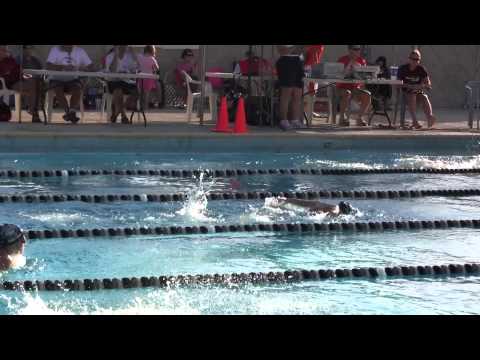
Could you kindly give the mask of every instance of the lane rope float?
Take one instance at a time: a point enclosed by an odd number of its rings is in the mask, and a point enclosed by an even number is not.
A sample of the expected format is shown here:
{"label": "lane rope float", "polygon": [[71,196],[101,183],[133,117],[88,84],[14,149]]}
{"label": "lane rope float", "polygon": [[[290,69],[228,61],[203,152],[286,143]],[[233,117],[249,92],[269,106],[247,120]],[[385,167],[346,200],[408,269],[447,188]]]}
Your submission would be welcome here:
{"label": "lane rope float", "polygon": [[[437,190],[402,190],[398,191],[390,190],[345,191],[320,191],[298,192],[236,192],[210,193],[205,195],[208,201],[233,200],[261,200],[272,197],[283,197],[289,199],[311,200],[320,199],[338,199],[342,198],[351,199],[400,199],[430,197],[461,197],[480,196],[480,189],[441,189]],[[0,203],[40,203],[63,202],[71,202],[76,201],[90,203],[108,203],[124,201],[135,202],[176,202],[188,200],[188,194],[184,193],[176,193],[174,194],[111,194],[107,195],[89,194],[49,194],[9,195],[0,195]]]}
{"label": "lane rope float", "polygon": [[362,175],[385,174],[480,174],[480,168],[465,168],[461,169],[453,168],[395,168],[373,169],[326,169],[304,168],[302,169],[227,169],[205,170],[186,170],[128,169],[91,169],[69,170],[0,170],[0,178],[40,178],[86,176],[113,175],[120,176],[157,176],[179,178],[187,178],[198,177],[202,174],[208,178],[218,178],[261,175]]}
{"label": "lane rope float", "polygon": [[244,232],[262,232],[285,233],[307,234],[327,232],[355,232],[359,233],[368,232],[376,232],[397,230],[401,231],[410,230],[421,230],[442,229],[461,228],[480,229],[480,219],[473,220],[440,220],[372,222],[338,223],[297,223],[230,225],[188,226],[184,227],[180,226],[147,227],[133,228],[106,228],[84,229],[64,229],[30,230],[24,232],[27,238],[31,240],[62,238],[120,237],[153,235],[158,236],[181,235],[208,234],[233,233]]}
{"label": "lane rope float", "polygon": [[188,275],[149,277],[112,278],[102,279],[28,281],[5,281],[0,284],[0,290],[15,291],[90,291],[144,288],[171,288],[191,286],[234,285],[299,283],[309,281],[363,279],[425,278],[432,277],[457,277],[478,276],[480,272],[480,264],[473,263],[471,264],[457,264],[426,266],[399,266],[380,268],[375,267],[365,268],[326,270],[290,270],[283,272],[262,272],[204,275]]}

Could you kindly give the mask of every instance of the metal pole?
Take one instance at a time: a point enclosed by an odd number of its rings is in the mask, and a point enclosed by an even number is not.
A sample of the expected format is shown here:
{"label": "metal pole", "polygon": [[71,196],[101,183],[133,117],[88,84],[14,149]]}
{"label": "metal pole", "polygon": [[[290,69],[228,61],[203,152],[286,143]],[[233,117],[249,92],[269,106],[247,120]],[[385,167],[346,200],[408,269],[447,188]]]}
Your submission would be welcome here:
{"label": "metal pole", "polygon": [[207,45],[201,45],[201,68],[200,75],[201,79],[200,80],[201,84],[200,97],[200,125],[203,126],[204,124],[204,108],[205,90],[205,86],[206,64],[206,53],[207,55],[206,49]]}
{"label": "metal pole", "polygon": [[275,87],[275,81],[274,77],[275,73],[275,62],[274,64],[275,58],[275,45],[272,45],[271,62],[271,77],[270,82],[271,80],[270,87],[270,92],[271,100],[270,98],[271,104],[270,102],[271,107],[270,112],[271,110],[271,126],[274,127],[275,125],[275,121],[274,114],[275,116],[274,107]]}
{"label": "metal pole", "polygon": [[[22,107],[21,102],[23,91],[23,48],[23,44],[21,44],[20,47],[20,55],[19,53],[20,59],[20,108],[18,112],[19,114],[19,120],[18,118],[19,123],[22,123],[22,117],[21,115],[22,111]],[[34,112],[34,109],[30,109],[30,111]]]}
{"label": "metal pole", "polygon": [[264,94],[264,82],[262,64],[263,66],[264,52],[264,45],[261,45],[261,51],[259,68],[260,72],[260,89],[261,93],[259,94],[260,106],[260,124],[263,128],[264,124],[264,109],[263,105],[264,99],[266,94]]}

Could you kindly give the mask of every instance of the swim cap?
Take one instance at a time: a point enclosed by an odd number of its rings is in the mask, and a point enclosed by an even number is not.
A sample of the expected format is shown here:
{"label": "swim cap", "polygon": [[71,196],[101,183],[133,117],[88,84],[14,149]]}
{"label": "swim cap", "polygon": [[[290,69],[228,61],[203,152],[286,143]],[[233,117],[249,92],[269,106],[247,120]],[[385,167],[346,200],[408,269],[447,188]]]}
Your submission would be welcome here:
{"label": "swim cap", "polygon": [[1,226],[0,227],[0,248],[2,248],[6,247],[15,243],[24,235],[22,231],[18,226],[10,224],[5,224]]}
{"label": "swim cap", "polygon": [[339,205],[339,209],[341,214],[350,214],[354,211],[352,206],[347,202],[340,202]]}

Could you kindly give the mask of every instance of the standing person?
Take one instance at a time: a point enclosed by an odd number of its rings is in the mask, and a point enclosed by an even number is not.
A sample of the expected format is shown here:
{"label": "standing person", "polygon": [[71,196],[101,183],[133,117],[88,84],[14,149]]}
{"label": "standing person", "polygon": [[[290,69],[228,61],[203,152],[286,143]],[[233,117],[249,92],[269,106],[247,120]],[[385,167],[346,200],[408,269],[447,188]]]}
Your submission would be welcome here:
{"label": "standing person", "polygon": [[[301,58],[301,51],[293,45],[279,45],[277,47],[280,57],[276,64],[276,68],[278,76],[280,89],[280,128],[286,131],[295,128],[301,128],[302,126],[300,119],[302,115],[302,99],[304,84],[304,79],[305,75],[303,62]],[[289,109],[291,105],[291,116],[289,120]]]}
{"label": "standing person", "polygon": [[28,97],[29,107],[32,114],[32,123],[41,123],[38,111],[38,88],[36,83],[31,76],[26,75],[22,77],[20,73],[20,66],[11,55],[8,50],[8,45],[0,45],[0,77],[4,79],[6,88],[20,92]]}
{"label": "standing person", "polygon": [[[142,73],[153,74],[159,74],[159,67],[158,63],[156,59],[156,49],[154,45],[147,45],[144,49],[144,54],[138,57],[140,66],[140,70]],[[156,92],[159,103],[163,96],[161,87],[158,80],[150,79],[138,79],[138,86],[143,90],[146,95],[145,99],[146,108],[148,107],[148,103],[149,95],[152,91]]]}
{"label": "standing person", "polygon": [[409,63],[401,66],[398,71],[398,79],[403,81],[406,86],[405,86],[403,90],[406,97],[408,108],[412,118],[412,129],[421,129],[422,127],[419,123],[416,116],[417,106],[417,101],[422,102],[425,114],[428,121],[428,127],[431,128],[435,125],[436,119],[433,114],[432,106],[428,96],[425,92],[425,89],[432,89],[430,77],[425,67],[421,63],[421,54],[419,50],[415,50],[410,53],[409,59]]}
{"label": "standing person", "polygon": [[[68,122],[76,123],[80,120],[75,113],[80,110],[81,93],[84,85],[78,77],[68,75],[51,77],[50,82],[50,86],[55,89],[55,94],[58,102],[65,111],[64,120]],[[48,56],[46,66],[47,70],[62,71],[94,71],[94,65],[85,50],[75,45],[57,45],[52,48]],[[65,93],[71,94],[70,105],[65,96]]]}
{"label": "standing person", "polygon": [[[124,95],[129,95],[129,102],[134,102],[137,96],[137,85],[135,80],[129,79],[111,79],[108,83],[108,91],[113,94],[113,109],[110,121],[113,123],[117,122],[118,115],[121,115],[121,120],[122,124],[130,124],[125,110],[126,106],[124,99]],[[139,61],[132,47],[125,45],[115,45],[115,49],[106,59],[106,71],[114,73],[135,73],[140,67]]]}
{"label": "standing person", "polygon": [[0,271],[4,271],[23,266],[25,262],[25,258],[23,256],[25,248],[26,238],[22,231],[18,226],[9,224],[0,225]]}
{"label": "standing person", "polygon": [[[336,85],[340,96],[340,120],[339,125],[342,126],[351,126],[350,125],[345,116],[346,111],[349,105],[351,100],[358,102],[361,105],[356,123],[357,126],[367,126],[367,123],[363,119],[371,104],[371,94],[367,91],[363,89],[363,85],[359,84],[350,84],[340,83]],[[345,67],[345,74],[347,78],[353,75],[354,67],[359,66],[366,66],[367,62],[361,55],[361,45],[348,45],[348,49],[349,53],[338,60],[339,63],[343,63]]]}

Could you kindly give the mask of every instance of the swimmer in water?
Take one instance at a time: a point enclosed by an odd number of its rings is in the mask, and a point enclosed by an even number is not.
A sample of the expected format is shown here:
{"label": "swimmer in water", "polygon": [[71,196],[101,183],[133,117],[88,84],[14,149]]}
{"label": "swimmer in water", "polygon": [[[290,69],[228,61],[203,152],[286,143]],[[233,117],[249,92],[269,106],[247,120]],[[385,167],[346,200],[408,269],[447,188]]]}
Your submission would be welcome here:
{"label": "swimmer in water", "polygon": [[337,205],[333,205],[319,202],[318,201],[291,199],[282,198],[278,198],[269,205],[277,208],[283,208],[289,210],[295,210],[307,211],[314,214],[325,213],[331,216],[347,215],[355,213],[354,208],[348,203],[342,201]]}
{"label": "swimmer in water", "polygon": [[26,240],[24,233],[22,231],[18,226],[9,224],[0,225],[0,272],[21,266],[24,262],[24,252]]}

